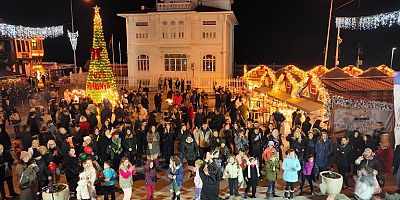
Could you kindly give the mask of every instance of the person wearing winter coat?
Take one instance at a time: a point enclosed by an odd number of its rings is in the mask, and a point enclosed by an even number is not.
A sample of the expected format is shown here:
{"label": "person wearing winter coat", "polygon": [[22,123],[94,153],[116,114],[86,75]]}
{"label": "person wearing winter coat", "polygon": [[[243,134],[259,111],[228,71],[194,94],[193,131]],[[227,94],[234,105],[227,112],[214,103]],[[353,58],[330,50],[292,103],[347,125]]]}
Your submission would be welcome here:
{"label": "person wearing winter coat", "polygon": [[76,194],[76,199],[79,200],[90,200],[91,198],[91,194],[92,194],[90,182],[87,178],[87,177],[79,175],[80,179],[77,183]]}
{"label": "person wearing winter coat", "polygon": [[301,195],[302,193],[303,187],[305,183],[306,178],[310,186],[310,191],[312,196],[316,195],[314,193],[313,181],[314,179],[314,171],[313,173],[315,163],[314,162],[314,157],[313,155],[309,155],[306,159],[304,163],[302,172],[301,176],[300,193]]}
{"label": "person wearing winter coat", "polygon": [[158,156],[160,153],[160,136],[158,132],[156,132],[156,128],[155,126],[151,126],[151,128],[149,132],[147,133],[146,140],[148,145],[147,146],[147,159],[149,159],[156,160]]}
{"label": "person wearing winter coat", "polygon": [[120,137],[119,138],[119,134],[117,131],[113,131],[112,133],[112,137],[111,141],[112,141],[111,145],[108,146],[108,150],[107,150],[110,155],[110,158],[113,162],[113,167],[114,169],[118,168],[119,162],[119,161],[121,158],[123,149],[122,146],[122,141]]}
{"label": "person wearing winter coat", "polygon": [[201,196],[202,186],[203,184],[200,175],[199,170],[203,163],[204,163],[203,160],[196,160],[195,163],[195,170],[194,168],[195,174],[194,180],[195,188],[195,193],[194,200],[200,200]]}
{"label": "person wearing winter coat", "polygon": [[371,149],[370,148],[366,148],[364,151],[363,155],[356,159],[355,164],[358,166],[358,170],[360,170],[364,168],[368,168],[372,170],[374,170],[375,175],[381,175],[381,174],[383,171],[381,163],[376,159],[375,160],[375,155]]}
{"label": "person wearing winter coat", "polygon": [[283,156],[282,149],[283,143],[278,130],[277,128],[273,128],[272,133],[267,137],[268,141],[273,141],[274,143],[274,148],[275,148],[278,155],[279,160],[283,160]]}
{"label": "person wearing winter coat", "polygon": [[248,197],[248,193],[251,187],[252,191],[252,196],[251,194],[250,198],[256,198],[255,193],[256,195],[256,190],[260,176],[260,173],[258,163],[256,159],[250,156],[249,161],[245,169],[244,170],[244,178],[246,182],[246,186],[247,185],[245,189],[244,198],[246,198]]}
{"label": "person wearing winter coat", "polygon": [[294,132],[290,134],[286,137],[286,140],[289,142],[290,148],[291,149],[295,150],[296,155],[297,155],[300,162],[303,161],[304,157],[304,142],[302,134],[301,129],[298,125],[294,128]]}
{"label": "person wearing winter coat", "polygon": [[137,156],[137,152],[136,135],[129,129],[127,129],[126,132],[125,136],[122,141],[122,145],[123,153],[124,156],[129,158],[132,163],[136,163],[134,162],[138,159]]}
{"label": "person wearing winter coat", "polygon": [[197,146],[194,142],[193,138],[189,135],[186,139],[182,153],[186,159],[188,163],[188,166],[195,166],[195,162],[197,158],[198,151],[198,147]]}
{"label": "person wearing winter coat", "polygon": [[355,184],[354,195],[356,200],[371,200],[373,196],[376,191],[376,187],[380,187],[378,186],[380,185],[377,186],[377,182],[374,177],[374,175],[365,168],[362,168],[360,173],[359,174]]}
{"label": "person wearing winter coat", "polygon": [[270,155],[271,157],[272,153],[276,152],[276,149],[274,147],[274,142],[272,141],[268,141],[268,147],[266,148],[265,149],[262,155],[263,161],[265,163],[267,163],[270,159]]}
{"label": "person wearing winter coat", "polygon": [[20,194],[20,200],[37,200],[38,198],[37,193],[39,188],[38,183],[38,179],[37,174],[39,170],[39,169],[38,165],[34,163],[35,162],[31,160],[31,155],[27,152],[26,151],[22,151],[20,157],[20,161],[18,165],[16,167],[16,174],[18,178],[19,182]]}
{"label": "person wearing winter coat", "polygon": [[282,168],[284,171],[283,175],[283,179],[286,183],[284,194],[284,198],[287,199],[293,199],[294,197],[294,185],[298,180],[298,171],[302,170],[301,169],[301,166],[299,161],[295,153],[295,150],[289,148],[287,157],[284,160],[282,164]]}
{"label": "person wearing winter coat", "polygon": [[204,122],[201,128],[195,128],[194,133],[194,138],[196,143],[199,148],[199,150],[200,158],[204,158],[204,156],[210,149],[210,140],[212,133],[211,129],[209,128],[207,123],[206,122]]}
{"label": "person wearing winter coat", "polygon": [[224,177],[228,179],[229,187],[229,191],[230,197],[228,198],[238,197],[239,195],[239,191],[238,193],[239,186],[243,181],[243,174],[242,170],[240,166],[237,162],[235,157],[234,156],[230,156],[225,167],[224,173]]}
{"label": "person wearing winter coat", "polygon": [[106,161],[105,163],[104,161],[104,171],[103,169],[104,183],[103,189],[104,193],[104,200],[108,200],[108,196],[110,195],[111,196],[111,200],[115,200],[115,181],[117,178],[117,176],[115,170],[111,168],[112,163],[110,161]]}
{"label": "person wearing winter coat", "polygon": [[315,147],[316,155],[316,164],[318,168],[318,171],[324,171],[329,170],[330,166],[330,162],[331,156],[333,152],[333,146],[332,141],[328,138],[328,134],[325,132],[323,132],[321,136],[317,142]]}
{"label": "person wearing winter coat", "polygon": [[169,165],[169,161],[172,155],[173,155],[174,145],[174,138],[175,132],[172,128],[170,123],[167,123],[161,135],[162,135],[163,141],[162,145],[163,147],[162,152],[164,160],[164,162],[163,166],[166,167]]}
{"label": "person wearing winter coat", "polygon": [[279,160],[278,155],[276,152],[272,152],[271,154],[266,161],[265,172],[266,178],[268,182],[268,187],[266,195],[268,199],[272,197],[277,197],[277,195],[275,195],[275,185],[280,168]]}
{"label": "person wearing winter coat", "polygon": [[350,170],[350,165],[352,160],[351,157],[352,152],[352,148],[349,144],[349,139],[345,137],[344,136],[341,140],[340,147],[339,145],[336,149],[336,164],[339,174],[341,174],[343,178],[344,184],[344,189],[347,189],[349,186],[347,178],[347,172],[351,171]]}
{"label": "person wearing winter coat", "polygon": [[145,183],[147,192],[146,196],[146,200],[154,200],[155,185],[157,181],[156,170],[156,162],[155,162],[152,160],[148,160],[144,168],[145,178]]}
{"label": "person wearing winter coat", "polygon": [[353,147],[352,156],[351,154],[352,163],[351,161],[352,172],[355,176],[357,173],[357,167],[355,163],[355,160],[363,154],[365,148],[362,136],[359,132],[359,131],[356,130],[352,132],[349,138],[350,139],[350,143],[349,144]]}
{"label": "person wearing winter coat", "polygon": [[172,196],[171,200],[180,200],[180,191],[183,184],[184,176],[183,167],[181,164],[180,159],[176,156],[172,156],[170,160],[170,163],[168,171],[168,177],[170,180],[169,186]]}
{"label": "person wearing winter coat", "polygon": [[[186,140],[189,135],[191,135],[191,133],[187,130],[186,125],[183,124],[181,127],[177,137],[178,143],[178,150],[180,153],[180,158],[182,162],[184,157],[183,151],[184,149],[186,144]],[[193,140],[193,135],[192,138]]]}
{"label": "person wearing winter coat", "polygon": [[6,181],[8,186],[10,196],[14,197],[18,196],[14,190],[13,179],[12,164],[14,163],[14,159],[9,151],[4,149],[3,145],[0,144],[0,191],[2,199],[6,199],[6,195],[4,186],[4,182]]}
{"label": "person wearing winter coat", "polygon": [[77,167],[78,165],[79,167],[78,159],[75,153],[75,149],[71,148],[70,148],[68,152],[67,156],[65,156],[64,163],[63,162],[64,169],[66,176],[67,181],[71,192],[75,192],[76,191],[77,183],[79,180],[78,175],[79,177],[79,171]]}
{"label": "person wearing winter coat", "polygon": [[392,170],[392,161],[393,163],[394,152],[393,148],[389,146],[389,143],[384,142],[382,143],[381,141],[379,148],[378,146],[378,150],[375,151],[375,157],[382,165],[383,169],[383,173],[387,174],[391,172]]}
{"label": "person wearing winter coat", "polygon": [[238,133],[239,134],[235,135],[235,144],[236,152],[239,152],[240,149],[247,150],[248,150],[248,141],[244,134],[244,130],[241,129]]}
{"label": "person wearing winter coat", "polygon": [[306,156],[313,155],[315,158],[315,148],[316,140],[314,130],[310,130],[310,131],[304,133],[307,133],[306,138],[305,136],[303,142],[304,146],[304,156]]}
{"label": "person wearing winter coat", "polygon": [[261,147],[262,141],[262,135],[259,128],[255,128],[254,130],[254,134],[251,135],[250,143],[252,154],[259,162],[260,168],[262,164],[262,145]]}
{"label": "person wearing winter coat", "polygon": [[199,108],[194,117],[194,123],[195,127],[200,128],[203,124],[207,122],[207,117],[205,113],[204,113],[202,108]]}
{"label": "person wearing winter coat", "polygon": [[199,170],[200,177],[203,184],[202,186],[201,195],[201,200],[214,200],[219,199],[219,193],[221,177],[221,173],[220,169],[213,161],[211,154],[207,151],[205,161],[201,166]]}
{"label": "person wearing winter coat", "polygon": [[124,196],[123,195],[123,200],[130,200],[132,195],[133,175],[137,174],[136,173],[136,168],[130,163],[128,158],[127,157],[123,157],[121,160],[121,163],[119,167],[119,182],[120,188],[122,188]]}

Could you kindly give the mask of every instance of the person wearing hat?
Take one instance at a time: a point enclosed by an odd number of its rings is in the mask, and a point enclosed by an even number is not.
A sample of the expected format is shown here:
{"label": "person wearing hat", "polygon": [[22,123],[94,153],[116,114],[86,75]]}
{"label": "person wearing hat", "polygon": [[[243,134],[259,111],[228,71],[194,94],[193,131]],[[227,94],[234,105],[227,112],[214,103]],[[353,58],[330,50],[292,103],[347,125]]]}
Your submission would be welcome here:
{"label": "person wearing hat", "polygon": [[[194,167],[195,166],[195,162],[197,158],[198,152],[198,148],[193,139],[191,135],[188,135],[185,141],[184,147],[183,148],[182,153],[186,159],[188,163],[188,166]],[[193,174],[193,171],[190,171],[190,176],[194,175]]]}
{"label": "person wearing hat", "polygon": [[34,163],[31,159],[31,154],[26,151],[22,151],[20,156],[20,160],[17,166],[16,167],[16,173],[19,181],[20,195],[20,200],[37,200],[38,198],[37,194],[39,186],[38,187],[38,182],[37,173],[39,172],[39,168],[37,164]]}
{"label": "person wearing hat", "polygon": [[355,162],[358,168],[358,170],[361,170],[363,168],[368,168],[372,169],[374,174],[377,175],[381,174],[383,171],[382,165],[381,164],[378,160],[374,158],[375,154],[373,153],[372,149],[368,148],[366,148],[363,153],[363,155],[357,158]]}
{"label": "person wearing hat", "polygon": [[276,152],[276,150],[274,146],[275,145],[274,141],[268,141],[268,147],[266,148],[265,149],[262,155],[262,157],[264,161],[264,162],[268,162],[270,159],[271,154],[274,152]]}

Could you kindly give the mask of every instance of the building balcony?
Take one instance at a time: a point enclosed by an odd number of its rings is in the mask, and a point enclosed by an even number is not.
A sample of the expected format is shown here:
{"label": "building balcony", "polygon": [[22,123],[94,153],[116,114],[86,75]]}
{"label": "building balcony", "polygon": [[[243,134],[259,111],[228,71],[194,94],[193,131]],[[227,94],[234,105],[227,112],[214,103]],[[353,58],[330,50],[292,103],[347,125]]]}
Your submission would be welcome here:
{"label": "building balcony", "polygon": [[180,2],[178,3],[169,2],[165,3],[157,3],[157,11],[188,11],[192,9],[191,2]]}

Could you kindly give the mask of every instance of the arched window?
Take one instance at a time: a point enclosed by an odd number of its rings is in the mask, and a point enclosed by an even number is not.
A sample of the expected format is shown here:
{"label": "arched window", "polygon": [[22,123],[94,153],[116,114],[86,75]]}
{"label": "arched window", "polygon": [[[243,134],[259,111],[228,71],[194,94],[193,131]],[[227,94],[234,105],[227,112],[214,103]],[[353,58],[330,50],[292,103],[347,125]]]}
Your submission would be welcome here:
{"label": "arched window", "polygon": [[149,71],[149,56],[142,54],[137,57],[137,63],[138,71]]}
{"label": "arched window", "polygon": [[216,71],[216,59],[214,55],[208,54],[203,57],[203,71]]}

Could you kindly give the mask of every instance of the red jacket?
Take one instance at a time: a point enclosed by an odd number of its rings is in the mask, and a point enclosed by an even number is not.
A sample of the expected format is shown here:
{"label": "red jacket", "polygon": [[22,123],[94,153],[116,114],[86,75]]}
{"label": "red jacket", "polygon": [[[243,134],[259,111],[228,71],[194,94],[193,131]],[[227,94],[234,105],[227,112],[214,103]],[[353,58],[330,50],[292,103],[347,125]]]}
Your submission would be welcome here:
{"label": "red jacket", "polygon": [[192,106],[191,104],[188,108],[188,112],[187,117],[188,115],[189,120],[194,120],[195,115],[194,110],[193,104]]}
{"label": "red jacket", "polygon": [[86,136],[90,135],[90,125],[87,121],[85,122],[80,122],[79,124],[80,130],[82,130],[85,134]]}
{"label": "red jacket", "polygon": [[383,149],[380,147],[376,150],[374,158],[378,160],[381,164],[383,167],[385,173],[390,173],[392,169],[392,164],[394,155],[394,151],[393,148],[389,147],[387,149]]}
{"label": "red jacket", "polygon": [[179,95],[180,96],[177,95],[173,96],[173,103],[176,105],[180,106],[182,101],[182,97],[183,96]]}

